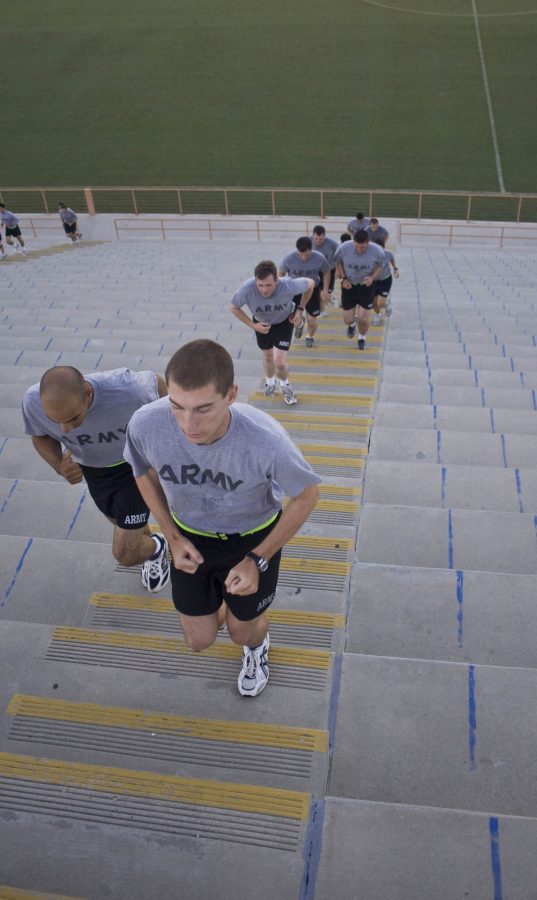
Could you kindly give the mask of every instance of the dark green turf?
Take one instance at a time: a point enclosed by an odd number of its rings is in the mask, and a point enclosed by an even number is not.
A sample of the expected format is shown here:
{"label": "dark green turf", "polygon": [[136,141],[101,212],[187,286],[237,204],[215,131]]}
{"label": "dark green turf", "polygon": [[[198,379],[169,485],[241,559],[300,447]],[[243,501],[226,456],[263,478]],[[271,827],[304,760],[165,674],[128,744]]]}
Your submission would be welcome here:
{"label": "dark green turf", "polygon": [[[356,0],[311,0],[307,5],[285,0],[257,4],[247,0],[94,0],[87,2],[29,0],[5,6],[2,13],[2,184],[6,185],[224,185],[398,188],[497,191],[498,180],[470,0],[392,0],[392,5],[421,10],[466,13],[465,17],[423,15],[386,9]],[[535,55],[537,16],[481,19],[482,38],[488,67],[506,190],[535,191],[536,114]],[[507,9],[504,0],[480,0],[480,11],[498,12]],[[533,0],[511,0],[509,10],[531,9]]]}

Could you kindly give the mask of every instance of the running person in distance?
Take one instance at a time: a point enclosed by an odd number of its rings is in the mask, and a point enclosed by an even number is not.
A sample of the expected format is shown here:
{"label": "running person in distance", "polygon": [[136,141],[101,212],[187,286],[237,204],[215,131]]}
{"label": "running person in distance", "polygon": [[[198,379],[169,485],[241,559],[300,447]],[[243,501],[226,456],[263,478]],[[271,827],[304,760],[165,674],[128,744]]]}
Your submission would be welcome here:
{"label": "running person in distance", "polygon": [[372,324],[376,326],[381,325],[381,310],[384,309],[386,317],[392,316],[391,290],[393,281],[390,268],[392,265],[395,278],[399,278],[399,271],[395,261],[394,254],[390,251],[385,249],[383,239],[378,239],[374,242],[384,249],[385,257],[385,263],[382,271],[379,277],[375,283],[375,294],[374,309],[375,313]]}
{"label": "running person in distance", "polygon": [[349,339],[354,339],[356,332],[356,317],[358,321],[358,350],[366,350],[366,337],[370,323],[370,312],[373,308],[375,296],[375,281],[379,276],[386,260],[383,249],[370,241],[366,231],[361,230],[355,233],[353,240],[341,244],[336,253],[337,273],[341,281],[343,316]]}
{"label": "running person in distance", "polygon": [[[307,327],[306,347],[311,348],[314,344],[314,338],[318,325],[318,318],[321,313],[321,299],[326,305],[328,301],[328,289],[330,278],[330,270],[328,262],[323,254],[314,250],[311,237],[306,236],[299,238],[296,242],[296,250],[286,255],[280,264],[278,275],[283,278],[287,275],[294,279],[307,277],[314,281],[313,292],[305,307]],[[301,339],[304,328],[304,318],[295,328],[295,339]],[[300,303],[301,295],[297,295],[293,299],[297,307]],[[320,287],[321,277],[323,282],[322,293]]]}
{"label": "running person in distance", "polygon": [[78,229],[77,217],[75,212],[64,203],[60,201],[59,206],[59,213],[65,233],[73,243],[81,240],[82,236]]}
{"label": "running person in distance", "polygon": [[324,255],[330,268],[330,277],[328,285],[329,305],[335,306],[339,305],[333,296],[333,292],[335,281],[336,270],[335,253],[338,247],[338,242],[333,239],[326,236],[326,229],[322,224],[314,226],[312,235],[314,250]]}
{"label": "running person in distance", "polygon": [[[0,221],[5,225],[6,243],[10,246],[14,246],[17,251],[20,248],[23,254],[27,255],[25,248],[25,244],[20,227],[19,220],[15,214],[6,208],[5,203],[0,203]],[[18,243],[14,244],[14,239]]]}

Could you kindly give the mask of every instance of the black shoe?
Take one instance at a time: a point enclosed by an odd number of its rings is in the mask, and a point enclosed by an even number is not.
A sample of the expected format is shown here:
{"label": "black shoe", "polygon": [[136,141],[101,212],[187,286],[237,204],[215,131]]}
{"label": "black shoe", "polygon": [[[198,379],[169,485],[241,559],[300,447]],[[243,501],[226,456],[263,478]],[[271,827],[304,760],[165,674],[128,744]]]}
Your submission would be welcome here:
{"label": "black shoe", "polygon": [[364,338],[359,338],[358,341],[358,349],[361,350],[365,350],[365,348],[366,342]]}
{"label": "black shoe", "polygon": [[349,339],[353,339],[355,335],[356,328],[356,324],[355,323],[347,326],[347,336]]}

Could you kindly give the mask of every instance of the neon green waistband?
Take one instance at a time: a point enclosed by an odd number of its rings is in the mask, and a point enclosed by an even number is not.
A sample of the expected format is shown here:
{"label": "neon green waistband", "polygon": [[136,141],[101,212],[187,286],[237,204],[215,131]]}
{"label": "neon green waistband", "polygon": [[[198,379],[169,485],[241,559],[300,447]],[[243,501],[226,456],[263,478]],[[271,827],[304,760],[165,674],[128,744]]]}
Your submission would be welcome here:
{"label": "neon green waistband", "polygon": [[116,467],[121,465],[126,464],[126,460],[120,460],[119,462],[112,464],[110,464],[104,468],[111,468]]}
{"label": "neon green waistband", "polygon": [[[180,521],[176,515],[172,511],[172,517],[176,524],[182,529],[190,533],[206,537],[214,538],[222,540],[227,540],[229,536],[227,533],[208,532],[195,529],[185,525],[184,523]],[[239,533],[241,537],[256,533],[264,529],[274,522],[280,513],[278,511],[265,522],[255,528]]]}

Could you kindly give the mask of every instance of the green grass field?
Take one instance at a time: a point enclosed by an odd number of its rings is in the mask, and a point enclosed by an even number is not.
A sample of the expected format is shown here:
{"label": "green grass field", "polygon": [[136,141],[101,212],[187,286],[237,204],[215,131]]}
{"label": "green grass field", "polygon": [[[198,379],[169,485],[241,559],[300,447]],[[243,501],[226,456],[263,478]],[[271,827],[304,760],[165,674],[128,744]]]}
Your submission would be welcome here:
{"label": "green grass field", "polygon": [[253,2],[249,0],[94,0],[90,3],[29,0],[9,5],[2,10],[2,185],[220,185],[342,187],[498,191],[500,165],[506,191],[536,192],[537,137],[535,55],[537,40],[537,0],[475,0],[497,136],[499,160],[495,155],[471,0],[331,0]]}

